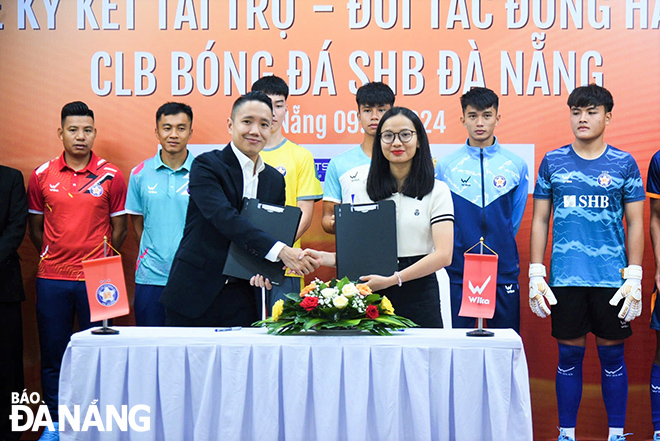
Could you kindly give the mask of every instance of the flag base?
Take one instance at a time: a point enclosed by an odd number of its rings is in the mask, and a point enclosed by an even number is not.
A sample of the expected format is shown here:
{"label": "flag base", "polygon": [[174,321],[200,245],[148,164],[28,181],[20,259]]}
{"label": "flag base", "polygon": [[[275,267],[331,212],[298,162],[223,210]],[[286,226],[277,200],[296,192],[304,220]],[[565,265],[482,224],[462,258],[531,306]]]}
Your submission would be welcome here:
{"label": "flag base", "polygon": [[484,329],[475,329],[475,330],[467,332],[466,331],[466,336],[475,337],[490,337],[494,336],[494,332],[488,331]]}
{"label": "flag base", "polygon": [[115,335],[119,334],[119,331],[108,327],[108,320],[106,319],[104,320],[103,321],[103,326],[100,328],[91,331],[92,334],[97,335]]}

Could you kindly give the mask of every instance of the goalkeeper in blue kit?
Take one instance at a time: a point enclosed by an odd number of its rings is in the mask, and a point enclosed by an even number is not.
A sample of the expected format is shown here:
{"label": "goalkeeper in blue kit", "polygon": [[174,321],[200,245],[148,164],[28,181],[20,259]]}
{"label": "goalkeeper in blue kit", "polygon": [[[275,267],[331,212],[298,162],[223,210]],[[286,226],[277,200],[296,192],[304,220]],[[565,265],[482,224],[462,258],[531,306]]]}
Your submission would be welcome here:
{"label": "goalkeeper in blue kit", "polygon": [[[595,335],[601,367],[602,393],[608,419],[608,441],[623,441],[628,389],[628,381],[624,355],[624,340],[632,334],[630,322],[641,314],[641,287],[644,238],[643,227],[643,206],[645,194],[639,170],[633,156],[604,142],[604,133],[612,118],[613,99],[609,91],[594,84],[576,88],[568,98],[571,127],[575,137],[572,143],[547,153],[539,168],[534,194],[534,209],[531,232],[530,301],[531,310],[543,319],[552,313],[552,336],[557,339],[559,352],[556,386],[560,432],[559,440],[576,440],[575,430],[582,391],[582,366],[588,332]],[[547,244],[551,216],[553,237],[551,256],[550,276],[546,284],[546,271],[543,260]],[[623,227],[624,216],[627,228],[627,237]],[[546,302],[552,306],[551,312]]]}

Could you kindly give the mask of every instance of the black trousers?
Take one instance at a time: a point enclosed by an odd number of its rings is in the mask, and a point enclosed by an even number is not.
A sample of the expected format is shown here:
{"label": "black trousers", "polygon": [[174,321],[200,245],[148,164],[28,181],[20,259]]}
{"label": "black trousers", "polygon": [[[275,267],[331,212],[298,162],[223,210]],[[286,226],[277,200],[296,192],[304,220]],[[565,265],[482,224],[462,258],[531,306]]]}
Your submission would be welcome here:
{"label": "black trousers", "polygon": [[0,303],[0,373],[3,378],[0,382],[0,439],[5,440],[19,439],[22,433],[12,433],[9,417],[11,413],[11,392],[18,392],[20,396],[24,388],[23,357],[23,342],[22,323],[21,302]]}
{"label": "black trousers", "polygon": [[242,280],[230,279],[231,281],[225,285],[209,308],[199,317],[193,318],[185,316],[172,309],[166,309],[166,326],[185,327],[212,327],[239,326],[248,327],[259,319],[255,290],[248,281]]}

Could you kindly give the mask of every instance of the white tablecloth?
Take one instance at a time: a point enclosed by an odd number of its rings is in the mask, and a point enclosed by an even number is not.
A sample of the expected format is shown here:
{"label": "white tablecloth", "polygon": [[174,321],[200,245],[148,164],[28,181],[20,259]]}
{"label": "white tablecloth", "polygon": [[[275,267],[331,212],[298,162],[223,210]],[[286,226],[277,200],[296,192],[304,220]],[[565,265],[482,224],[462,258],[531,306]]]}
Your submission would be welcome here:
{"label": "white tablecloth", "polygon": [[156,328],[118,327],[120,334],[115,336],[95,336],[86,331],[73,336],[64,356],[60,380],[60,404],[72,409],[78,404],[81,409],[81,427],[88,407],[95,399],[104,422],[106,405],[122,406],[148,405],[150,421],[150,431],[120,431],[115,423],[112,431],[100,432],[94,426],[86,432],[63,431],[61,440],[271,440],[442,441],[532,440],[532,426],[528,371],[521,339],[513,330],[495,330],[495,336],[487,338],[465,337],[465,330],[410,329],[390,337],[364,335],[347,337],[267,335],[265,329],[247,329],[218,333],[212,328]]}

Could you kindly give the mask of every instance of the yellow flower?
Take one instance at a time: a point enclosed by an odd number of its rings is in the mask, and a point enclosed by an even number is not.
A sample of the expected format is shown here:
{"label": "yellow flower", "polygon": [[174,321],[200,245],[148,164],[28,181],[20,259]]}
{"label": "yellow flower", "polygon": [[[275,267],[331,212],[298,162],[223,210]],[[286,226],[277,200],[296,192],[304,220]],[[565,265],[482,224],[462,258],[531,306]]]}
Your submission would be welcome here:
{"label": "yellow flower", "polygon": [[348,303],[348,298],[343,295],[335,296],[332,300],[334,306],[339,309],[342,309],[346,307]]}
{"label": "yellow flower", "polygon": [[283,311],[284,300],[280,299],[273,305],[272,312],[272,318],[274,321],[278,321],[278,320],[281,315]]}
{"label": "yellow flower", "polygon": [[385,296],[383,296],[381,300],[380,307],[381,311],[386,314],[393,315],[394,315],[394,309],[392,304],[389,299]]}

